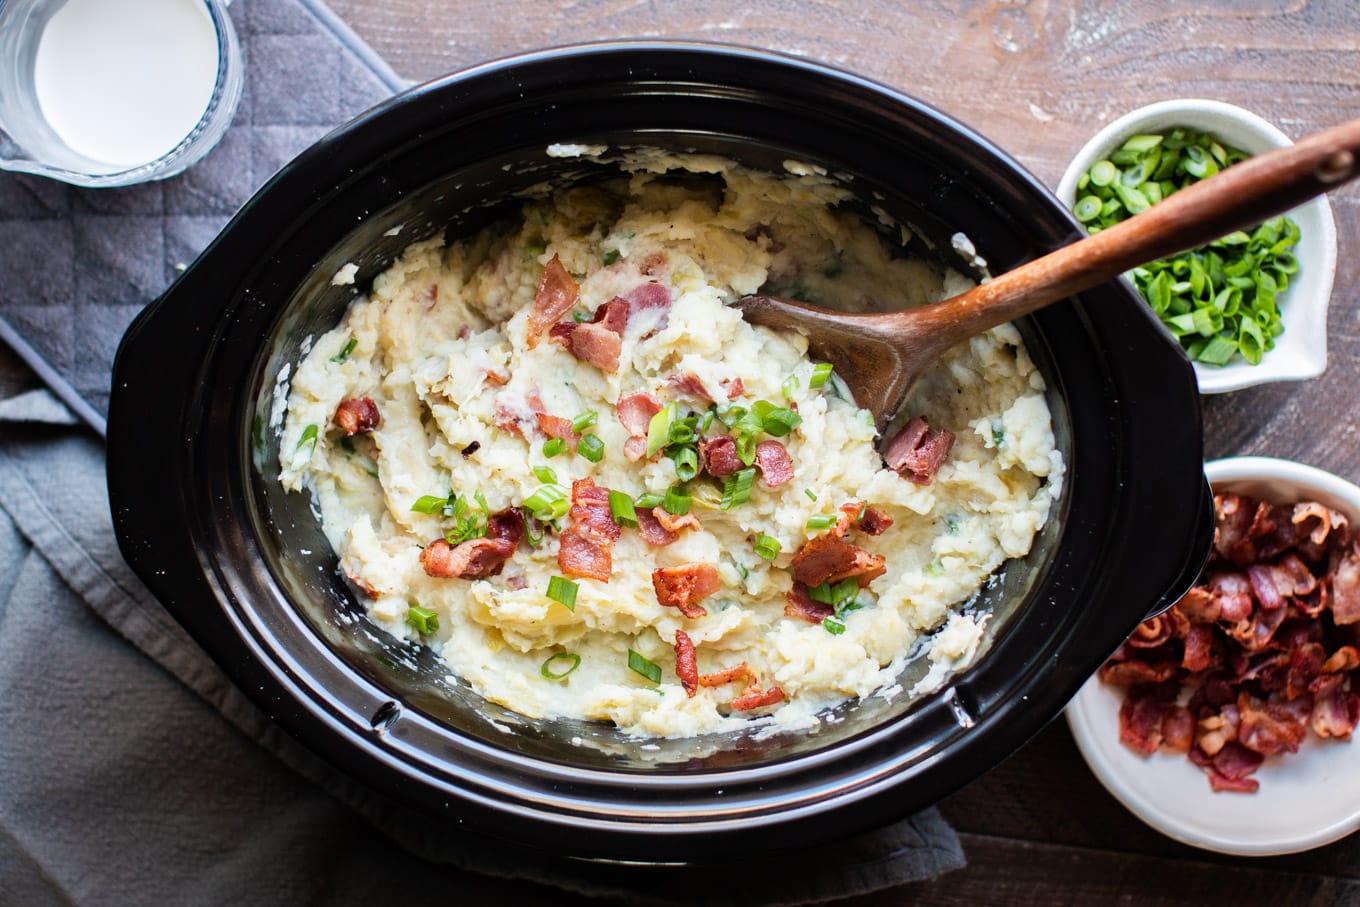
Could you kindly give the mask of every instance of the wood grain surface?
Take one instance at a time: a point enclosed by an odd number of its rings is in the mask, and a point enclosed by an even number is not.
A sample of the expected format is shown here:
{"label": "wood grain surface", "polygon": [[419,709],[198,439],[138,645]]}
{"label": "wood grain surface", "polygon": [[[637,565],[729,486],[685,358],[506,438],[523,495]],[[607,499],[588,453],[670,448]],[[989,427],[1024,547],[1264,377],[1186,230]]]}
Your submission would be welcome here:
{"label": "wood grain surface", "polygon": [[[1211,97],[1248,107],[1296,137],[1360,116],[1360,5],[1354,0],[936,0],[929,2],[790,0],[671,2],[664,0],[541,0],[537,3],[418,0],[330,0],[330,5],[404,76],[417,81],[516,52],[581,41],[628,38],[674,38],[735,43],[784,51],[837,65],[912,93],[964,121],[1014,155],[1052,187],[1071,156],[1105,122],[1143,103],[1173,97]],[[1265,859],[1230,858],[1183,846],[1144,826],[1103,790],[1083,762],[1060,720],[986,776],[943,800],[942,809],[963,836],[970,866],[940,880],[844,902],[865,905],[917,903],[942,905],[1161,904],[1286,905],[1360,903],[1360,836],[1303,854]],[[1339,236],[1339,264],[1329,319],[1329,369],[1318,380],[1246,390],[1204,399],[1207,456],[1262,454],[1302,460],[1360,482],[1360,411],[1356,391],[1360,346],[1360,190],[1352,186],[1331,195]],[[532,903],[523,886],[513,886],[515,900]],[[543,892],[543,903],[575,900]]]}

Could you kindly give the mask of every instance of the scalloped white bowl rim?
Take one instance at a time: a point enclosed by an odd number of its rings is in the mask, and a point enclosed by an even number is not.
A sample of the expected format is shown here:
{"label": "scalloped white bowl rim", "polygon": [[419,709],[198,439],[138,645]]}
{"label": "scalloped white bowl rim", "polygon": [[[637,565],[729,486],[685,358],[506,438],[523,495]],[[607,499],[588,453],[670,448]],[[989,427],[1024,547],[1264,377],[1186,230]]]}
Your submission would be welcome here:
{"label": "scalloped white bowl rim", "polygon": [[[1327,363],[1327,313],[1335,275],[1337,251],[1335,220],[1325,195],[1287,212],[1300,226],[1301,236],[1296,252],[1301,268],[1279,303],[1286,330],[1256,367],[1239,360],[1223,367],[1193,363],[1200,391],[1205,394],[1222,393],[1266,383],[1312,379],[1324,373]],[[1227,143],[1255,155],[1293,142],[1272,123],[1247,110],[1218,100],[1189,98],[1160,101],[1134,110],[1107,124],[1076,153],[1059,182],[1056,195],[1070,209],[1075,201],[1075,186],[1081,175],[1134,134],[1161,131],[1180,125],[1209,131]]]}
{"label": "scalloped white bowl rim", "polygon": [[[1064,711],[1079,751],[1101,784],[1140,820],[1171,838],[1202,849],[1239,856],[1271,856],[1303,851],[1334,842],[1360,828],[1360,741],[1323,740],[1310,733],[1298,753],[1269,758],[1255,776],[1261,785],[1253,794],[1213,793],[1206,775],[1183,754],[1160,752],[1145,758],[1119,742],[1118,716],[1123,690],[1091,677]],[[1350,516],[1354,525],[1360,525],[1360,487],[1328,472],[1293,461],[1263,457],[1233,457],[1206,463],[1206,475],[1216,490],[1231,490],[1280,503],[1305,499],[1317,500]]]}

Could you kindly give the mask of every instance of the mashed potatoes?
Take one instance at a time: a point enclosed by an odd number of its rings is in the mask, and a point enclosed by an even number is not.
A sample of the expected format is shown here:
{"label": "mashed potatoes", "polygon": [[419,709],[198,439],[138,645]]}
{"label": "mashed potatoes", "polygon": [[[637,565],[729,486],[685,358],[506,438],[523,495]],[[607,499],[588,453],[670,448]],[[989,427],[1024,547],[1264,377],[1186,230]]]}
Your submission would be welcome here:
{"label": "mashed potatoes", "polygon": [[723,730],[754,720],[805,727],[830,705],[892,687],[908,658],[923,651],[943,670],[967,662],[981,629],[957,611],[1007,559],[1025,555],[1060,489],[1063,466],[1054,444],[1042,382],[1013,327],[1001,327],[955,348],[923,379],[907,408],[928,423],[917,453],[946,452],[924,475],[885,466],[872,422],[808,356],[804,338],[748,325],[729,302],[762,289],[855,308],[883,299],[913,306],[959,292],[968,282],[921,261],[893,257],[874,231],[835,209],[845,191],[813,171],[782,177],[745,170],[715,159],[650,157],[634,161],[627,177],[526,203],[521,222],[446,246],[436,240],[413,244],[331,332],[317,339],[292,380],[281,447],[281,481],[289,490],[311,489],[342,568],[382,627],[433,647],[481,695],[523,714],[605,720],[636,735],[678,737]]}

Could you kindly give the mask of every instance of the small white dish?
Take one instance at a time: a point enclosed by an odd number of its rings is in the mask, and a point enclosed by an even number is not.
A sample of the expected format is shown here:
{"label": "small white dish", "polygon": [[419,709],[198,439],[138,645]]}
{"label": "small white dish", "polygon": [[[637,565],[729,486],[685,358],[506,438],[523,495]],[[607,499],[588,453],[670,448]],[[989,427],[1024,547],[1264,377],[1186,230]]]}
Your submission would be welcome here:
{"label": "small white dish", "polygon": [[[1327,313],[1336,267],[1336,230],[1331,208],[1325,196],[1321,196],[1287,213],[1300,226],[1300,239],[1295,253],[1301,267],[1285,294],[1279,299],[1284,331],[1258,365],[1249,365],[1239,358],[1223,367],[1193,363],[1201,394],[1222,393],[1264,383],[1315,378],[1325,371],[1327,360]],[[1132,135],[1164,132],[1180,125],[1209,132],[1227,144],[1254,155],[1293,143],[1280,129],[1250,111],[1223,102],[1203,99],[1173,99],[1145,106],[1116,119],[1099,131],[1072,159],[1059,184],[1056,194],[1070,211],[1075,201],[1075,188],[1080,177],[1096,162],[1106,157]]]}
{"label": "small white dish", "polygon": [[[1298,852],[1333,842],[1360,828],[1360,740],[1321,739],[1310,732],[1297,753],[1267,758],[1255,775],[1260,789],[1249,794],[1212,791],[1207,775],[1182,753],[1158,752],[1146,758],[1120,743],[1118,714],[1125,690],[1091,677],[1065,710],[1076,744],[1094,774],[1110,793],[1149,826],[1182,843],[1217,852],[1243,856],[1268,856]],[[1237,457],[1206,463],[1206,474],[1216,491],[1229,490],[1279,503],[1314,499],[1351,517],[1353,527],[1360,525],[1360,488],[1330,473],[1295,462],[1261,457]]]}

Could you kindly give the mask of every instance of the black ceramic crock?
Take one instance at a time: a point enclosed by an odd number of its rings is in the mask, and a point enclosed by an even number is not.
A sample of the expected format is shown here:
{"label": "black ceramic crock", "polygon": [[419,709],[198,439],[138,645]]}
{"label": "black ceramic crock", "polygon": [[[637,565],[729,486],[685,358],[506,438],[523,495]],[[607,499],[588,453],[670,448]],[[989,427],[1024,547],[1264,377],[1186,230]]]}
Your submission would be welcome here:
{"label": "black ceramic crock", "polygon": [[305,495],[285,495],[277,485],[278,439],[269,422],[277,377],[311,337],[335,324],[356,290],[329,280],[344,263],[356,263],[360,289],[411,241],[446,231],[455,238],[508,211],[510,194],[535,184],[596,178],[605,165],[546,152],[556,142],[710,151],[777,172],[789,158],[827,168],[864,200],[913,227],[915,250],[965,269],[950,240],[964,231],[996,271],[1075,239],[1079,228],[1042,184],[980,136],[919,101],[853,75],[767,52],[684,44],[603,44],[549,51],[493,63],[412,89],[331,134],[292,162],[248,203],[211,246],[129,330],[116,360],[109,426],[109,492],[122,551],[138,574],[247,695],[294,737],[365,785],[478,831],[577,857],[639,860],[706,860],[814,844],[886,823],[935,801],[1005,758],[1045,724],[1144,615],[1166,606],[1194,579],[1210,544],[1211,514],[1201,469],[1200,414],[1192,368],[1135,296],[1117,281],[1050,308],[1020,324],[1047,382],[1057,438],[1068,462],[1065,491],[1027,559],[1008,566],[971,607],[991,613],[978,662],[932,696],[847,704],[816,733],[668,742],[650,749],[596,724],[525,720],[480,700],[423,649],[394,641],[368,622],[341,577]]}

